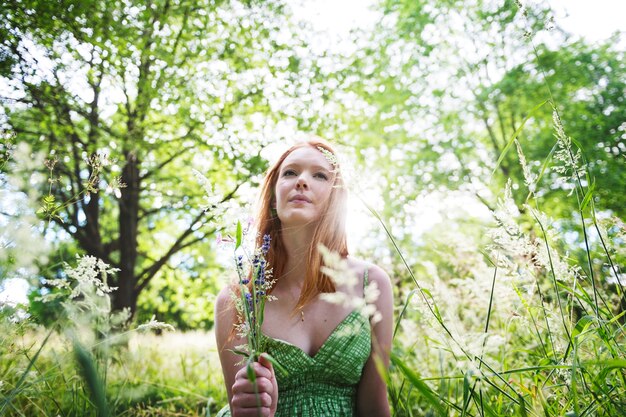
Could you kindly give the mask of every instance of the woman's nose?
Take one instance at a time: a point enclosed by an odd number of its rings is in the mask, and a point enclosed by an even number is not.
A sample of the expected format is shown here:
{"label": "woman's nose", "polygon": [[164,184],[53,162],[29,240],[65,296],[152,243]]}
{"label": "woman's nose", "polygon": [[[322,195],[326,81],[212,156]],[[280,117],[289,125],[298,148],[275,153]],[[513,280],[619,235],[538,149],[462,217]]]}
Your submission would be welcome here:
{"label": "woman's nose", "polygon": [[304,175],[300,175],[296,183],[296,188],[299,189],[307,189],[308,187],[308,185],[306,179],[305,180]]}

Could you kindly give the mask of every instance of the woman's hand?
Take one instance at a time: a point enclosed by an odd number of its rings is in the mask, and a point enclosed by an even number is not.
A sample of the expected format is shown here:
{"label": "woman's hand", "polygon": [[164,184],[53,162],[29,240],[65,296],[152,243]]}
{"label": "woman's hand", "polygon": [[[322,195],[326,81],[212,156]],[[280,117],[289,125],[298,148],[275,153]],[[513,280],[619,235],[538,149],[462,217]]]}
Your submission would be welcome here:
{"label": "woman's hand", "polygon": [[[273,417],[275,413],[278,399],[278,388],[273,368],[270,361],[262,354],[257,362],[252,363],[252,368],[256,375],[256,382],[254,383],[247,378],[247,366],[242,367],[235,375],[235,381],[232,388],[231,413],[232,417]],[[257,409],[259,402],[262,408]],[[255,385],[256,383],[257,391],[255,391]]]}

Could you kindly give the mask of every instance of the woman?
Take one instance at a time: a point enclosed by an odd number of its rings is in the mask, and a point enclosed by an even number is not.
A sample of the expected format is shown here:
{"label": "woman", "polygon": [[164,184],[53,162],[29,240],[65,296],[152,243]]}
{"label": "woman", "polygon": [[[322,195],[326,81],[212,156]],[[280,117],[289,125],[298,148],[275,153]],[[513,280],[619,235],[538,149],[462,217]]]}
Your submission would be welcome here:
{"label": "woman", "polygon": [[[285,152],[268,172],[263,183],[257,220],[259,238],[257,244],[261,247],[263,235],[270,234],[272,244],[267,257],[276,281],[271,293],[277,299],[266,304],[263,332],[267,340],[268,351],[289,373],[283,374],[275,370],[263,354],[254,367],[259,398],[255,393],[255,387],[248,378],[240,357],[228,350],[246,342],[234,335],[233,326],[239,321],[231,296],[232,288],[226,288],[219,293],[216,305],[216,339],[227,390],[229,404],[218,416],[267,416],[390,416],[385,382],[375,367],[377,361],[388,367],[392,335],[392,292],[389,276],[379,267],[348,256],[345,225],[347,195],[333,149],[323,140],[311,140],[296,145]],[[363,297],[364,288],[374,284],[380,292],[375,305],[381,319],[371,323],[362,313],[344,305],[326,301],[319,294],[341,291],[352,297]],[[321,271],[323,264],[319,249],[320,244],[339,254],[359,280],[359,285],[352,287],[335,283]]]}

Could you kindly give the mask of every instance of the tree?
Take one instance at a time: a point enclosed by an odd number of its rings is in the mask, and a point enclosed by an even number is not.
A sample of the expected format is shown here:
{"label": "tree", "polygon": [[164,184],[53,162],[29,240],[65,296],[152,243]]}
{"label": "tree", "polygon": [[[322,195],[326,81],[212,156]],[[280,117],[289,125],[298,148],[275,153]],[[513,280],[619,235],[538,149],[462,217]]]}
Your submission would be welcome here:
{"label": "tree", "polygon": [[[509,178],[521,184],[525,181],[515,145],[508,146],[516,135],[535,175],[554,146],[551,100],[559,110],[568,135],[582,142],[597,179],[603,173],[603,192],[599,194],[603,207],[622,214],[625,204],[613,189],[623,182],[623,157],[619,155],[620,117],[625,109],[623,97],[623,53],[608,45],[592,46],[580,41],[572,42],[568,34],[559,29],[548,9],[523,6],[515,1],[455,0],[436,2],[389,0],[382,3],[383,17],[375,32],[354,55],[341,73],[341,90],[334,97],[351,93],[360,98],[361,116],[346,120],[350,123],[345,136],[353,138],[361,150],[361,161],[369,168],[388,167],[381,175],[380,187],[384,192],[382,215],[394,227],[395,235],[411,239],[416,226],[413,218],[403,218],[397,214],[414,211],[417,200],[435,192],[447,194],[451,191],[471,195],[488,209],[493,209],[496,198]],[[547,169],[545,180],[536,185],[536,193],[552,214],[568,205],[563,199],[570,189],[564,184],[554,189],[554,171]],[[513,191],[517,201],[523,203],[528,195],[528,188]],[[355,110],[343,104],[344,115]]]}
{"label": "tree", "polygon": [[[482,105],[488,113],[497,115],[498,125],[511,136],[529,109],[547,99],[554,103],[554,107],[559,113],[567,133],[582,150],[584,161],[594,183],[594,195],[600,209],[607,210],[622,218],[626,215],[624,194],[614,191],[622,188],[626,181],[626,174],[624,169],[626,148],[621,127],[626,116],[626,104],[623,93],[626,88],[626,67],[624,63],[624,51],[616,50],[614,39],[599,45],[589,45],[582,41],[571,42],[556,50],[540,44],[532,61],[513,68],[503,76],[500,81],[484,88],[480,96]],[[555,143],[552,115],[554,110],[549,103],[536,112],[521,134],[520,140],[529,161],[544,161]],[[572,188],[572,184],[559,180],[560,174],[553,170],[548,170],[544,184],[538,184],[541,199],[550,213],[570,216],[566,196]],[[520,164],[513,164],[518,179],[522,177]],[[530,166],[538,173],[538,166]]]}
{"label": "tree", "polygon": [[[42,166],[41,170],[50,174],[52,181],[42,207],[58,237],[74,239],[82,251],[119,268],[115,281],[114,308],[136,311],[138,297],[159,274],[170,274],[179,267],[186,269],[185,254],[198,255],[198,246],[220,227],[216,220],[227,208],[226,203],[237,198],[242,187],[253,186],[265,163],[258,152],[263,144],[281,137],[276,131],[276,121],[283,115],[274,102],[293,99],[283,83],[299,70],[290,51],[301,41],[284,30],[289,28],[280,2],[159,0],[155,1],[78,1],[44,2],[28,0],[4,4],[0,10],[2,41],[0,52],[0,74],[6,87],[3,96],[3,129],[15,135],[15,141],[29,143],[35,151],[49,155],[48,169]],[[213,254],[204,250],[204,258],[196,257],[194,268],[214,263]],[[209,198],[194,175],[192,167],[205,176]]]}

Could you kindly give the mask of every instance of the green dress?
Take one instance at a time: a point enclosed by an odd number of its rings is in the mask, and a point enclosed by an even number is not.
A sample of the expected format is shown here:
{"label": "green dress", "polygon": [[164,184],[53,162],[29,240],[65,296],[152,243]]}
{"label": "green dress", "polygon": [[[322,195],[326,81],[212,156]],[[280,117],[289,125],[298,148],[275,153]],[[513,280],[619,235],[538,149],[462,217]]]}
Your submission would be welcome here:
{"label": "green dress", "polygon": [[[336,327],[315,355],[310,356],[298,347],[288,342],[263,336],[267,344],[269,353],[289,372],[285,375],[275,368],[279,391],[277,409],[275,417],[315,417],[330,416],[335,417],[356,416],[356,395],[363,368],[370,355],[371,347],[371,330],[368,318],[358,311],[353,311]],[[231,416],[228,405],[218,412],[218,417]],[[367,285],[367,270],[364,275],[364,285]]]}

